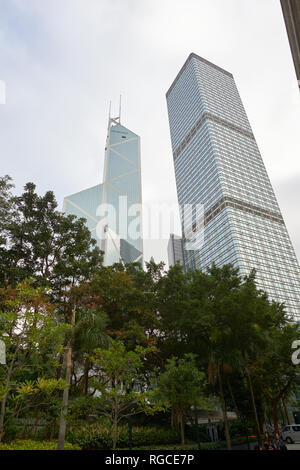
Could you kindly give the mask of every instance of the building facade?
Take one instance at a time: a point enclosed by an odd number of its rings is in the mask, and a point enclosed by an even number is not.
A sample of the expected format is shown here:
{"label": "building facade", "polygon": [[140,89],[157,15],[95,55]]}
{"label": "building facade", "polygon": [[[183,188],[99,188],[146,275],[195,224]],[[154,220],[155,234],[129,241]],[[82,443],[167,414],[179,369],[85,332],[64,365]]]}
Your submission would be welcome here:
{"label": "building facade", "polygon": [[184,266],[184,255],[183,242],[182,237],[178,236],[174,234],[170,234],[170,238],[168,244],[168,262],[170,267],[176,265],[174,264],[178,263],[183,266]]}
{"label": "building facade", "polygon": [[143,263],[142,217],[141,206],[142,202],[140,140],[139,136],[123,126],[118,118],[114,119],[109,118],[108,132],[106,142],[103,183],[71,195],[64,198],[63,211],[67,214],[71,214],[86,219],[86,223],[99,248],[104,252],[104,265],[108,266],[118,262],[128,263],[135,262]]}
{"label": "building facade", "polygon": [[[186,204],[196,205],[203,204],[204,208],[203,224],[204,240],[192,250],[186,250],[185,234],[190,230],[182,221],[185,268],[198,268],[204,270],[214,262],[218,266],[230,263],[239,268],[242,275],[248,274],[252,268],[256,268],[258,286],[267,291],[273,300],[285,302],[289,315],[300,316],[300,274],[298,262],[262,159],[232,74],[193,53],[191,53],[166,94],[178,199],[180,207]],[[197,230],[197,220],[193,220],[193,230]]]}
{"label": "building facade", "polygon": [[289,41],[294,64],[298,83],[299,89],[300,90],[300,0],[281,0],[282,11],[287,31]]}

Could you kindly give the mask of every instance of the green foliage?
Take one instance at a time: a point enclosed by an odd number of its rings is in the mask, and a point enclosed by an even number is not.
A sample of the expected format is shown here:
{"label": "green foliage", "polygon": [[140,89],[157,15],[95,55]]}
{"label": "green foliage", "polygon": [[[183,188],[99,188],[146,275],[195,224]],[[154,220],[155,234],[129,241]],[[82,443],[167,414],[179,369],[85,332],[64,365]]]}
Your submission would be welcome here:
{"label": "green foliage", "polygon": [[75,350],[82,353],[92,352],[94,349],[102,347],[108,347],[111,341],[109,337],[106,333],[107,317],[104,311],[100,309],[77,309],[76,316],[76,322],[73,333],[73,346]]}
{"label": "green foliage", "polygon": [[117,444],[118,430],[119,423],[122,418],[136,414],[140,412],[152,413],[163,408],[162,404],[153,400],[153,392],[145,389],[145,377],[143,369],[144,367],[143,361],[147,354],[151,353],[154,348],[144,348],[138,345],[134,351],[127,351],[124,345],[119,341],[113,341],[110,348],[105,350],[95,349],[94,354],[88,358],[96,365],[97,377],[93,382],[93,387],[101,393],[97,398],[97,404],[98,412],[111,420],[113,424],[113,448],[115,449]]}
{"label": "green foliage", "polygon": [[0,418],[0,441],[3,434],[5,421],[12,419],[20,414],[37,407],[52,406],[56,399],[56,393],[66,387],[66,383],[53,377],[57,361],[57,356],[62,350],[62,344],[68,326],[57,322],[53,313],[53,307],[50,303],[45,288],[39,287],[35,289],[30,281],[20,284],[15,288],[0,288],[0,339],[6,343],[7,363],[0,368],[0,397],[2,404]]}
{"label": "green foliage", "polygon": [[19,428],[15,422],[16,421],[12,420],[8,419],[5,424],[5,427],[4,440],[8,442],[13,441],[13,440],[18,438],[20,429]]}
{"label": "green foliage", "polygon": [[[68,430],[67,437],[68,441],[79,445],[82,449],[93,450],[111,449],[113,446],[112,431],[112,427],[108,425],[98,424],[88,425],[80,427],[76,426],[72,427]],[[180,436],[179,432],[173,429],[169,429],[153,427],[133,427],[132,432],[132,442],[134,447],[144,446],[170,444],[180,442]],[[119,429],[117,444],[117,448],[127,448],[129,445],[129,439],[128,426],[122,425]]]}
{"label": "green foliage", "polygon": [[158,324],[155,308],[155,291],[154,284],[149,273],[142,271],[140,267],[129,265],[126,268],[122,266],[116,265],[112,267],[102,267],[93,277],[89,282],[83,283],[73,290],[79,310],[90,310],[100,312],[106,316],[106,325],[107,331],[113,339],[121,340],[125,344],[128,349],[134,350],[137,345],[147,347],[155,338],[154,329]]}
{"label": "green foliage", "polygon": [[173,414],[173,424],[181,429],[182,444],[184,444],[184,427],[186,417],[192,405],[203,397],[203,390],[205,383],[205,374],[199,371],[195,362],[196,356],[192,354],[187,354],[181,359],[174,357],[168,360],[165,370],[159,377],[156,393],[162,402],[167,404],[171,407]]}
{"label": "green foliage", "polygon": [[0,227],[0,281],[15,285],[27,278],[35,278],[35,282],[41,285],[51,285],[54,294],[61,293],[63,288],[72,285],[82,279],[88,277],[99,268],[101,261],[101,256],[98,248],[91,249],[96,243],[92,238],[84,219],[78,219],[74,216],[66,216],[57,210],[57,204],[53,191],[49,191],[43,196],[39,196],[35,191],[36,186],[32,183],[26,183],[22,196],[14,197],[10,194],[11,184],[9,178],[5,177],[0,180],[0,214],[4,213],[5,226]]}
{"label": "green foliage", "polygon": [[195,425],[191,425],[193,426],[186,426],[185,434],[187,438],[193,441],[197,442],[198,437],[198,433],[199,433],[199,439],[201,443],[208,442],[212,441],[211,440],[210,436],[207,431],[207,425],[198,425],[198,431]]}
{"label": "green foliage", "polygon": [[[0,443],[0,451],[19,450],[57,450],[57,441],[45,441],[23,440],[16,440],[9,443]],[[80,446],[66,442],[65,445],[65,450],[80,450]]]}
{"label": "green foliage", "polygon": [[295,324],[287,324],[280,328],[271,328],[268,333],[263,354],[251,365],[251,372],[259,385],[261,393],[264,398],[267,407],[271,408],[273,414],[274,426],[277,432],[278,428],[278,411],[280,400],[289,398],[292,392],[297,390],[297,382],[299,379],[299,373],[297,367],[291,362],[291,346],[293,341],[300,338],[300,332]]}
{"label": "green foliage", "polygon": [[173,357],[167,361],[167,364],[164,372],[159,376],[157,393],[164,401],[169,403],[171,407],[177,410],[181,413],[186,413],[186,410],[197,400],[201,394],[201,387],[203,387],[205,383],[205,377],[204,373],[199,371],[195,364],[196,356],[192,354],[186,354],[183,359],[178,359],[177,357]]}
{"label": "green foliage", "polygon": [[291,352],[291,346],[294,340],[300,339],[300,332],[295,324],[286,324],[283,328],[277,329],[270,329],[268,336],[268,340],[263,355],[258,359],[253,367],[253,372],[259,381],[262,391],[267,398],[271,399],[280,395],[280,398],[288,396],[291,390],[295,389],[297,384],[297,379],[298,373],[297,368],[292,362],[290,358]]}
{"label": "green foliage", "polygon": [[[72,427],[92,414],[97,419],[103,414],[110,421],[98,440],[105,446],[125,445],[126,429],[122,427],[122,419],[140,412],[144,417],[159,410],[171,410],[172,425],[180,427],[183,438],[185,418],[190,414],[194,401],[199,409],[219,409],[214,396],[219,395],[228,443],[229,439],[226,411],[233,410],[255,423],[258,436],[258,411],[262,417],[266,409],[271,407],[275,423],[280,399],[288,399],[297,386],[297,371],[291,360],[291,342],[300,335],[289,321],[283,305],[270,301],[265,293],[257,289],[254,270],[244,279],[233,266],[213,267],[206,272],[191,270],[185,273],[179,264],[166,271],[162,262],[157,264],[151,259],[144,270],[137,264],[102,267],[100,251],[95,246],[84,220],[62,214],[57,209],[57,203],[51,190],[42,196],[37,195],[34,184],[28,182],[21,197],[12,196],[12,180],[7,176],[0,178],[0,338],[6,344],[7,366],[0,366],[0,398],[2,405],[0,415],[0,438],[12,436],[17,436],[16,421],[20,418],[47,421],[45,428],[54,429],[61,410],[60,393],[67,385],[62,379],[64,371],[63,355],[68,344],[72,350],[72,378],[68,422]],[[243,434],[241,421],[229,425],[230,435]],[[151,440],[143,433],[139,427],[137,442]],[[77,316],[73,327],[68,325],[72,311]],[[202,440],[208,439],[206,435],[201,431]]]}
{"label": "green foliage", "polygon": [[13,400],[23,400],[34,395],[40,394],[46,396],[52,396],[55,392],[64,390],[68,386],[64,380],[58,380],[54,378],[47,379],[40,376],[36,381],[26,381],[17,383],[15,387],[15,392],[13,396]]}
{"label": "green foliage", "polygon": [[[132,450],[198,450],[198,445],[194,443],[193,444],[179,445],[171,445],[153,446],[149,447],[147,446],[139,447]],[[205,451],[224,450],[226,447],[226,441],[208,442],[200,442],[201,451]],[[247,442],[247,440],[243,438],[237,439],[232,439],[232,445],[235,446],[245,445]],[[249,439],[249,442],[255,442],[255,439]]]}
{"label": "green foliage", "polygon": [[[11,190],[14,186],[11,177],[7,175],[3,176],[5,177],[0,177],[0,246],[6,242],[7,230],[11,221],[15,215],[15,201],[13,196]],[[0,264],[4,261],[3,253],[0,248]]]}
{"label": "green foliage", "polygon": [[161,408],[159,404],[155,404],[150,401],[153,394],[151,391],[144,391],[141,387],[143,383],[143,360],[147,354],[151,353],[152,348],[145,348],[137,346],[134,351],[127,351],[124,345],[118,341],[113,341],[111,347],[107,349],[96,349],[90,359],[96,366],[97,378],[93,382],[93,386],[101,393],[97,398],[97,405],[102,414],[109,418],[113,415],[115,420],[118,422],[125,416],[133,415],[140,411],[153,412]]}
{"label": "green foliage", "polygon": [[238,420],[231,421],[229,426],[230,432],[230,433],[233,437],[238,436],[245,436],[248,432],[248,436],[253,435],[255,432],[253,425],[251,423],[247,422],[246,423],[242,420],[240,419],[236,419]]}

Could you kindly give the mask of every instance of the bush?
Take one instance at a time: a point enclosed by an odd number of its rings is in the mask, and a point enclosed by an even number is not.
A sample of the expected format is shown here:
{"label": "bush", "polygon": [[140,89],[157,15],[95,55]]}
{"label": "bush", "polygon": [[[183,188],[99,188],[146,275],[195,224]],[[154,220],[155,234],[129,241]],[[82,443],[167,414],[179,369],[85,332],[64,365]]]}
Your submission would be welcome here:
{"label": "bush", "polygon": [[171,414],[169,410],[166,410],[162,411],[158,411],[151,415],[144,413],[140,413],[133,416],[131,417],[133,426],[138,427],[149,427],[153,426],[157,428],[164,428],[168,429],[170,425],[171,421]]}
{"label": "bush", "polygon": [[10,441],[15,439],[18,437],[19,427],[12,421],[7,421],[5,424],[5,431],[3,435],[3,440],[6,441]]}
{"label": "bush", "polygon": [[248,432],[248,436],[254,434],[254,429],[252,424],[247,422],[245,423],[242,419],[238,419],[229,423],[229,431],[231,436],[245,436],[247,431]]}
{"label": "bush", "polygon": [[42,440],[49,441],[55,440],[58,436],[59,424],[59,420],[54,418],[50,421],[42,418],[36,422],[34,418],[23,418],[11,420],[6,421],[5,426],[5,431],[3,437],[3,442],[10,442],[14,440],[25,440],[38,441]]}
{"label": "bush", "polygon": [[[132,444],[137,447],[145,445],[164,445],[180,442],[180,434],[177,430],[173,429],[157,428],[151,427],[147,427],[135,428],[134,426],[132,434]],[[128,447],[129,443],[128,436],[128,427],[123,427],[120,432],[118,441],[117,443],[118,447]]]}
{"label": "bush", "polygon": [[[196,443],[192,444],[187,444],[183,446],[181,445],[156,446],[148,447],[150,446],[145,446],[137,448],[134,448],[134,450],[198,450],[198,447]],[[226,441],[218,441],[216,442],[210,442],[200,443],[200,447],[201,451],[210,450],[208,451],[221,450],[226,449],[227,447]],[[233,439],[231,442],[232,446],[238,446],[247,443],[246,439],[240,438],[238,439]],[[249,439],[249,442],[255,442],[255,439]]]}
{"label": "bush", "polygon": [[[209,434],[207,431],[207,425],[205,424],[203,425],[199,425],[199,440],[204,443],[207,442],[211,442],[211,439]],[[197,429],[195,425],[191,425],[193,426],[186,426],[185,434],[187,438],[196,442],[197,442]]]}
{"label": "bush", "polygon": [[[16,440],[9,443],[0,443],[0,451],[7,450],[57,450],[57,441],[37,441],[27,439],[29,440]],[[80,450],[80,446],[66,442],[65,445],[65,450]]]}
{"label": "bush", "polygon": [[[70,427],[67,433],[67,440],[77,445],[86,450],[103,450],[111,449],[113,445],[112,436],[112,430],[111,426],[101,424],[97,423],[98,424],[84,425],[78,428],[79,427]],[[173,429],[169,429],[153,427],[133,427],[132,432],[132,445],[135,447],[157,445],[175,444],[181,441],[179,432]],[[128,448],[129,444],[129,437],[128,426],[120,426],[118,434],[117,447],[120,448]]]}

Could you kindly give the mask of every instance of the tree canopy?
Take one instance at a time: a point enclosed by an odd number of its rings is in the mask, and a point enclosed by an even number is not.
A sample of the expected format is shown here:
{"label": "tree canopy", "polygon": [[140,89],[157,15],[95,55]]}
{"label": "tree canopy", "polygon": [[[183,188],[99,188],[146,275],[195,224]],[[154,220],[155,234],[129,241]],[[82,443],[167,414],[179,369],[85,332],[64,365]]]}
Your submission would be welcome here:
{"label": "tree canopy", "polygon": [[[139,264],[118,264],[108,267],[102,266],[102,256],[83,220],[57,211],[57,203],[51,190],[39,197],[33,183],[27,184],[22,195],[17,197],[12,194],[12,180],[7,176],[0,179],[0,339],[6,343],[7,365],[0,367],[0,396],[1,402],[0,435],[5,437],[10,425],[19,418],[44,416],[51,423],[67,415],[68,410],[80,409],[79,422],[87,420],[91,409],[98,415],[105,413],[114,423],[114,446],[116,446],[118,424],[127,416],[146,409],[150,402],[153,410],[170,413],[171,425],[180,428],[183,442],[186,421],[194,401],[204,407],[212,398],[218,396],[218,409],[222,414],[228,448],[232,445],[227,411],[235,411],[238,417],[244,417],[252,423],[258,438],[262,433],[266,413],[272,416],[276,430],[282,400],[288,400],[299,386],[299,372],[291,359],[293,342],[299,338],[299,330],[291,321],[283,305],[273,301],[257,287],[254,269],[244,278],[233,265],[212,266],[205,271],[192,270],[185,272],[179,264],[165,270],[164,263],[155,263],[152,258],[143,270]],[[155,390],[162,399],[155,405]],[[65,397],[63,405],[60,397],[62,389]]]}

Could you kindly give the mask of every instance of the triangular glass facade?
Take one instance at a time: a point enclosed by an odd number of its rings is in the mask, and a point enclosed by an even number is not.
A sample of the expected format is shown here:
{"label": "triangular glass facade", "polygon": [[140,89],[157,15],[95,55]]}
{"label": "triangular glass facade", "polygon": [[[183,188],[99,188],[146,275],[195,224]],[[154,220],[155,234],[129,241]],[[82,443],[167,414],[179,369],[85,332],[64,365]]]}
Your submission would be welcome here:
{"label": "triangular glass facade", "polygon": [[[98,245],[104,252],[104,265],[110,265],[119,261],[127,263],[132,262],[143,262],[143,246],[141,229],[142,225],[141,205],[142,201],[141,186],[140,137],[113,119],[109,119],[109,123],[105,154],[104,174],[103,183],[93,187],[68,196],[64,200],[63,210],[67,214],[72,214],[86,219],[86,223]],[[107,213],[101,212],[100,206],[104,204],[109,205],[113,209],[104,226],[104,217]],[[131,230],[137,226],[139,230]],[[113,212],[116,217],[111,217]]]}

